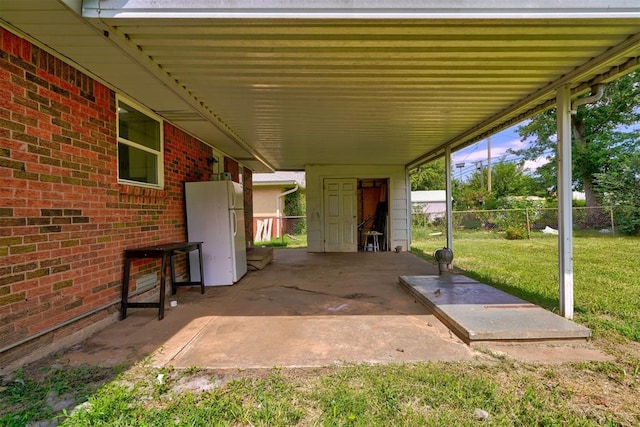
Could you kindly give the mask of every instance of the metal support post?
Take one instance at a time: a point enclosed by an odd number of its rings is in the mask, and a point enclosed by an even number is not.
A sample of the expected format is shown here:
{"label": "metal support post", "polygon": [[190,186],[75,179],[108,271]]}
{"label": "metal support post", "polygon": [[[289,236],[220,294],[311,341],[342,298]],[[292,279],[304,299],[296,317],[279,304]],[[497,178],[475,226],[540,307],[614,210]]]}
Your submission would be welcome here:
{"label": "metal support post", "polygon": [[570,86],[566,85],[557,90],[557,150],[559,225],[558,247],[559,251],[559,292],[560,314],[569,320],[573,318],[574,305],[573,284],[574,280],[573,271],[572,198],[571,114],[571,97]]}
{"label": "metal support post", "polygon": [[[452,167],[451,158],[451,149],[447,146],[445,150],[445,163],[446,185],[446,210],[447,232],[447,247],[453,252],[453,218],[452,195],[452,180],[451,171]],[[453,264],[449,264],[449,268],[451,268]]]}

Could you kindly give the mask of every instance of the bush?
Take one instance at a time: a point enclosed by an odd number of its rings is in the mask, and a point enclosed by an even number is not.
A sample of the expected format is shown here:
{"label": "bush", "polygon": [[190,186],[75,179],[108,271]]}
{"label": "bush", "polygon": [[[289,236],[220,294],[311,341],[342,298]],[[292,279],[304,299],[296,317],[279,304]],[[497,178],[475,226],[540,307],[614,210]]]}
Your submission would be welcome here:
{"label": "bush", "polygon": [[525,232],[522,228],[514,227],[510,227],[506,229],[505,234],[505,238],[509,240],[521,240],[525,238]]}
{"label": "bush", "polygon": [[481,228],[483,223],[481,219],[472,214],[466,214],[461,220],[461,222],[462,226],[466,229],[476,230]]}
{"label": "bush", "polygon": [[615,223],[616,230],[626,235],[635,236],[640,235],[640,207],[636,206],[624,205],[615,207],[615,217],[616,225]]}

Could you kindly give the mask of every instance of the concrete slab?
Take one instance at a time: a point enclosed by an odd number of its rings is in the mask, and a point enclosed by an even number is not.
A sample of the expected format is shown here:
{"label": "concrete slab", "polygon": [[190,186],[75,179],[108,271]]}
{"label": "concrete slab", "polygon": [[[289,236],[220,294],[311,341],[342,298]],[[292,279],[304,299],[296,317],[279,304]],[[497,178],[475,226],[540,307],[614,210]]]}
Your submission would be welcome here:
{"label": "concrete slab", "polygon": [[237,285],[212,290],[217,296],[209,302],[212,315],[189,326],[191,339],[187,342],[178,334],[164,345],[161,354],[154,354],[155,363],[178,367],[199,366],[213,369],[287,367],[320,367],[343,363],[379,363],[439,360],[469,360],[477,354],[456,337],[424,307],[400,288],[394,275],[398,270],[423,272],[434,271],[434,267],[408,253],[313,254],[288,250],[275,252],[274,261],[263,270],[250,273]]}
{"label": "concrete slab", "polygon": [[[166,302],[177,301],[177,307],[167,307],[165,318],[159,322],[156,309],[133,308],[125,321],[118,321],[66,352],[64,356],[69,364],[99,364],[105,366],[148,358],[154,366],[197,367],[232,371],[240,369],[283,367],[321,367],[343,363],[398,363],[439,360],[448,361],[466,361],[489,358],[487,351],[479,351],[461,340],[427,308],[398,285],[399,275],[420,276],[437,274],[437,267],[409,253],[379,252],[344,254],[318,254],[286,249],[274,251],[274,260],[262,270],[249,272],[237,285],[222,287],[207,287],[203,296],[197,288],[181,288],[177,295],[168,297]],[[512,354],[517,358],[536,355],[540,361],[568,360],[599,360],[603,355],[587,343],[583,343],[585,351],[575,352],[576,343],[569,346],[557,345],[551,352],[547,346],[539,345]],[[451,280],[463,282],[467,278],[459,277]],[[495,350],[509,354],[510,349]]]}
{"label": "concrete slab", "polygon": [[413,316],[398,315],[392,316],[350,316],[333,315],[329,316],[308,316],[303,319],[294,316],[256,317],[215,317],[202,327],[195,338],[166,361],[175,367],[182,368],[197,366],[215,369],[242,368],[298,367],[319,367],[347,363],[394,363],[439,360],[467,360],[472,353],[457,340],[442,334],[433,324],[436,320],[431,315]]}
{"label": "concrete slab", "polygon": [[584,340],[592,336],[589,329],[507,293],[462,275],[432,276],[400,276],[400,283],[413,295],[429,308],[464,341],[468,343],[480,341],[497,341]]}

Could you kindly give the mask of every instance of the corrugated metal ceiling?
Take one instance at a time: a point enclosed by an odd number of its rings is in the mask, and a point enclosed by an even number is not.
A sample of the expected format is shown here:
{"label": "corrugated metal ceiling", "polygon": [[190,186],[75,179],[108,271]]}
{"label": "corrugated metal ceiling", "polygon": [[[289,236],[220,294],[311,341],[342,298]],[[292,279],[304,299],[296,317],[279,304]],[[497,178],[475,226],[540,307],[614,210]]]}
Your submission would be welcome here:
{"label": "corrugated metal ceiling", "polygon": [[[77,39],[78,31],[63,27],[39,28],[35,14],[44,15],[45,0],[36,1],[43,9],[2,18],[36,37],[175,122],[190,131],[257,167],[256,156],[277,170],[301,170],[305,164],[415,164],[438,153],[445,144],[465,145],[553,97],[553,87],[562,82],[576,86],[601,74],[605,80],[619,72],[609,68],[626,63],[625,70],[637,66],[640,53],[640,17],[606,19],[578,18],[492,19],[313,19],[129,18],[107,17],[89,19],[95,27],[87,39]],[[138,62],[135,72],[153,79],[144,81],[135,73],[128,80],[131,58]],[[2,0],[17,9],[19,1]],[[63,17],[84,25],[80,17]],[[135,86],[144,83],[151,87],[146,91]],[[95,29],[108,31],[108,39]]]}

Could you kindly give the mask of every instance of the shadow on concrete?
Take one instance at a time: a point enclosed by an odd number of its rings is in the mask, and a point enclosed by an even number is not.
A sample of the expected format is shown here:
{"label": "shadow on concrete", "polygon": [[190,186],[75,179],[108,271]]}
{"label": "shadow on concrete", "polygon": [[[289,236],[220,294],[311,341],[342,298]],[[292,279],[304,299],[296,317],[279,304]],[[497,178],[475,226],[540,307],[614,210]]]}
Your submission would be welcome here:
{"label": "shadow on concrete", "polygon": [[66,355],[72,363],[90,363],[95,360],[116,365],[127,359],[138,359],[150,354],[156,365],[170,364],[177,367],[197,366],[211,368],[258,368],[278,366],[324,366],[340,363],[375,363],[441,360],[467,360],[475,354],[431,313],[398,285],[398,277],[402,274],[432,274],[436,271],[433,265],[408,253],[382,252],[370,253],[308,253],[304,250],[275,250],[274,261],[262,270],[249,272],[238,284],[224,287],[207,287],[204,296],[195,289],[184,289],[168,299],[177,301],[177,308],[167,307],[164,320],[158,321],[155,309],[132,309],[128,318],[115,323],[86,341],[82,346]]}
{"label": "shadow on concrete", "polygon": [[274,261],[262,270],[250,272],[236,285],[224,287],[208,287],[202,296],[197,289],[184,289],[167,300],[177,302],[177,307],[167,307],[164,320],[158,322],[156,309],[132,309],[128,319],[116,322],[69,351],[64,356],[70,364],[89,363],[111,365],[133,362],[149,356],[155,366],[171,365],[178,368],[195,366],[212,369],[243,369],[281,367],[317,367],[348,363],[402,363],[441,360],[469,360],[487,355],[468,346],[445,326],[433,313],[397,284],[399,276],[437,275],[437,267],[407,252],[323,253],[308,253],[304,250],[275,250]]}

